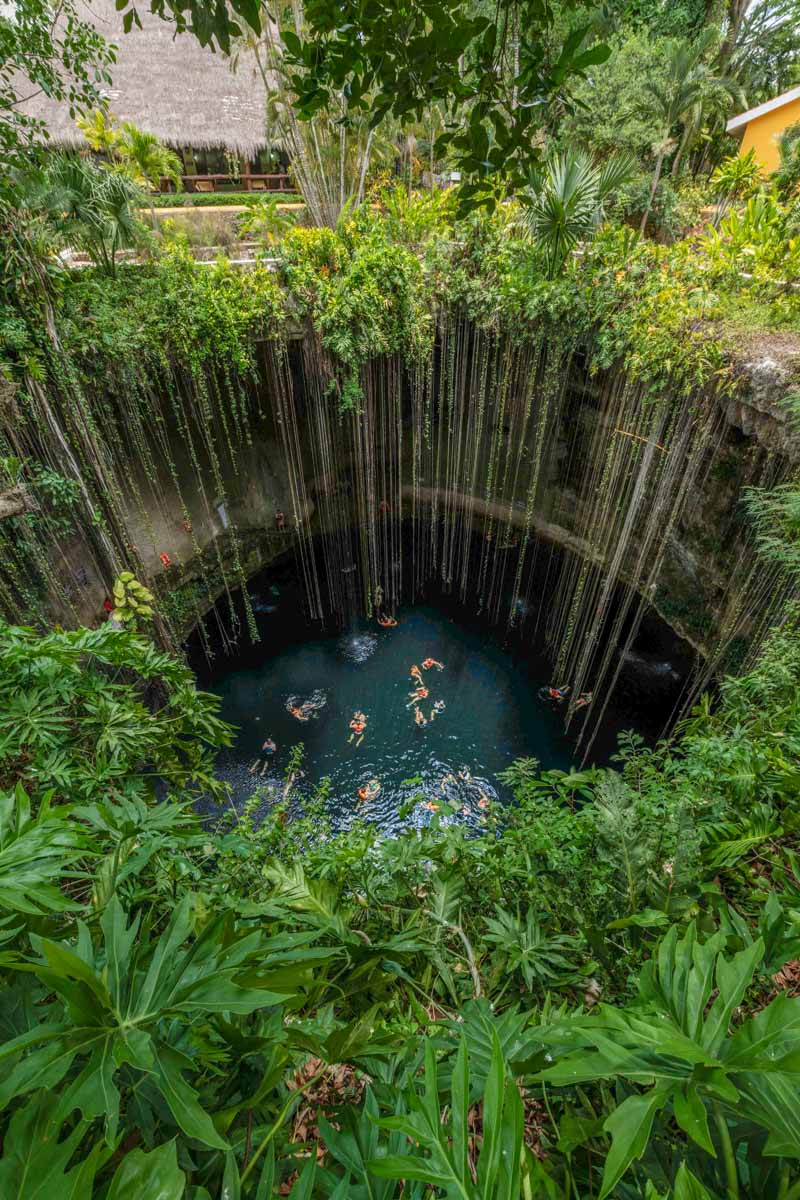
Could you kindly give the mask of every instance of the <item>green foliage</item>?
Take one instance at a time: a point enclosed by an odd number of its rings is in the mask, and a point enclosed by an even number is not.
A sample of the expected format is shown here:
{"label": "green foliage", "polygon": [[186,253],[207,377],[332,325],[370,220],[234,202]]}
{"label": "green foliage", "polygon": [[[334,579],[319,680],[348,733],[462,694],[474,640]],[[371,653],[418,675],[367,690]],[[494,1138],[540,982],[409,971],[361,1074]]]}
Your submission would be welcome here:
{"label": "green foliage", "polygon": [[131,572],[123,572],[113,585],[114,607],[112,615],[116,621],[136,627],[138,621],[151,619],[154,611],[152,606],[154,598],[151,592],[135,579]]}
{"label": "green foliage", "polygon": [[43,0],[27,0],[24,4],[4,12],[0,19],[0,110],[4,114],[0,126],[0,154],[6,167],[20,164],[39,138],[48,134],[43,125],[17,104],[19,93],[35,95],[38,91],[68,106],[71,113],[84,111],[99,102],[103,88],[111,83],[109,68],[116,56],[91,22],[86,20],[79,7],[68,0],[60,9],[61,21],[54,21],[51,6]]}
{"label": "green foliage", "polygon": [[[42,638],[32,630],[3,625],[0,632],[0,754],[3,760],[0,781],[6,787],[18,780],[35,789],[54,788],[56,795],[70,801],[102,799],[111,788],[114,794],[151,799],[156,782],[165,781],[180,797],[213,787],[213,749],[230,741],[230,730],[217,718],[218,699],[195,691],[189,670],[128,630],[114,630],[107,622],[99,629],[52,633]],[[157,689],[164,700],[157,712],[150,711],[145,702]]]}
{"label": "green foliage", "polygon": [[654,37],[645,32],[626,29],[624,35],[617,35],[610,39],[611,56],[601,69],[592,71],[586,79],[576,82],[574,89],[576,105],[565,117],[559,131],[559,138],[568,144],[590,147],[599,157],[611,153],[626,153],[643,162],[660,136],[660,130],[654,116],[646,104],[646,85],[666,79],[666,62],[669,43],[665,37]]}
{"label": "green foliage", "polygon": [[780,158],[780,165],[773,177],[774,182],[780,194],[786,198],[795,198],[800,182],[800,121],[790,126],[781,133],[778,142]]}
{"label": "green foliage", "polygon": [[797,279],[800,272],[800,241],[795,210],[780,203],[775,191],[759,193],[751,197],[741,209],[734,208],[720,224],[719,229],[708,227],[705,241],[711,270],[718,276],[728,273],[735,276],[745,274],[752,279],[751,287],[774,292],[791,286]]}
{"label": "green foliage", "polygon": [[66,245],[86,253],[107,275],[115,276],[118,251],[142,243],[144,231],[134,214],[142,199],[142,193],[136,184],[125,175],[105,170],[91,159],[60,153],[50,157],[44,169],[20,178],[20,183],[28,192],[28,203],[33,210],[41,212],[63,238]]}
{"label": "green foliage", "polygon": [[324,346],[331,350],[342,367],[342,374],[331,383],[340,393],[342,408],[357,407],[360,401],[358,370],[365,361],[379,355],[399,352],[411,358],[426,351],[432,342],[433,322],[419,259],[405,246],[390,241],[385,227],[364,208],[342,218],[339,230],[294,228],[280,243],[279,256],[286,281],[296,301],[299,314],[312,320]]}
{"label": "green foliage", "polygon": [[630,159],[618,156],[609,158],[597,165],[587,153],[572,152],[547,161],[545,168],[532,176],[527,202],[526,221],[532,234],[544,248],[548,278],[553,278],[562,268],[570,252],[596,229],[602,219],[604,208],[610,197],[631,175],[634,166]]}
{"label": "green foliage", "polygon": [[385,116],[424,122],[432,104],[442,103],[452,117],[437,140],[437,154],[446,148],[469,180],[460,191],[464,211],[482,202],[493,208],[498,185],[522,186],[538,156],[535,133],[541,118],[543,97],[561,94],[569,78],[605,61],[609,50],[593,40],[590,23],[572,29],[551,57],[542,52],[555,18],[552,9],[536,0],[513,0],[490,12],[460,0],[439,0],[367,7],[356,0],[344,4],[330,0],[305,0],[303,27],[293,22],[281,33],[298,115],[307,120],[333,106],[334,98],[346,97],[348,119],[368,113],[373,129]]}
{"label": "green foliage", "polygon": [[61,912],[70,908],[70,902],[60,889],[69,877],[69,869],[80,858],[85,847],[85,840],[77,828],[69,824],[65,818],[70,809],[51,807],[52,792],[45,793],[35,813],[31,812],[30,801],[21,784],[17,783],[14,791],[0,793],[0,914],[23,913],[31,915],[47,912]]}
{"label": "green foliage", "polygon": [[[0,798],[0,1111],[3,1194],[19,1195],[27,1177],[74,1199],[137,1196],[157,1186],[164,1197],[235,1195],[423,1199],[432,1187],[460,1198],[626,1193],[627,1186],[685,1195],[773,1195],[777,1178],[796,1188],[797,1000],[764,990],[800,949],[790,842],[800,688],[800,636],[792,625],[774,635],[756,672],[725,685],[717,711],[698,709],[677,745],[646,749],[632,737],[622,747],[619,769],[541,773],[534,762],[517,763],[505,775],[518,794],[514,808],[489,812],[483,836],[435,818],[427,828],[387,840],[363,823],[335,836],[325,813],[325,784],[290,826],[280,805],[257,821],[258,795],[242,816],[203,828],[186,801],[200,780],[175,766],[206,761],[202,741],[219,744],[226,734],[178,665],[133,634],[102,629],[44,636],[5,627],[2,632],[3,776],[12,789]],[[97,777],[98,745],[116,722],[92,723],[103,702],[121,708],[130,730],[118,747],[113,778]],[[746,875],[766,845],[780,850],[770,877]],[[177,799],[159,804],[150,781],[160,774]],[[141,682],[159,679],[159,697],[142,702]]]}
{"label": "green foliage", "polygon": [[760,168],[752,148],[744,155],[734,155],[725,158],[711,176],[710,185],[720,195],[726,199],[748,199],[758,189],[760,182]]}
{"label": "green foliage", "polygon": [[270,247],[294,224],[295,218],[293,213],[279,210],[279,196],[272,196],[249,206],[249,211],[239,220],[239,228],[242,235],[256,240]]}

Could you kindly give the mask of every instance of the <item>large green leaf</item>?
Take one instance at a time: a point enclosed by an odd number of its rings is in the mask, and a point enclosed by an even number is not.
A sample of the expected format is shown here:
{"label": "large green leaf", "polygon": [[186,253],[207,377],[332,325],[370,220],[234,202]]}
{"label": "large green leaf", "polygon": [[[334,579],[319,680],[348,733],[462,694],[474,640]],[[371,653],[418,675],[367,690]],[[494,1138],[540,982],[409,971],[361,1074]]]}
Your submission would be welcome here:
{"label": "large green leaf", "polygon": [[148,1153],[137,1148],[127,1154],[113,1176],[106,1200],[146,1200],[178,1200],[183,1199],[186,1181],[184,1173],[178,1166],[175,1141],[170,1141]]}
{"label": "large green leaf", "polygon": [[634,1160],[640,1158],[646,1149],[655,1116],[669,1096],[669,1086],[659,1085],[646,1094],[628,1097],[606,1120],[604,1127],[612,1137],[612,1146],[606,1160],[600,1196],[600,1200],[611,1194],[621,1178]]}
{"label": "large green leaf", "polygon": [[0,1161],[0,1195],[5,1200],[87,1200],[91,1196],[95,1176],[110,1152],[102,1143],[91,1145],[72,1169],[69,1165],[86,1135],[86,1123],[79,1123],[64,1139],[60,1137],[62,1122],[58,1097],[49,1091],[40,1091],[14,1113],[4,1138],[2,1157]]}

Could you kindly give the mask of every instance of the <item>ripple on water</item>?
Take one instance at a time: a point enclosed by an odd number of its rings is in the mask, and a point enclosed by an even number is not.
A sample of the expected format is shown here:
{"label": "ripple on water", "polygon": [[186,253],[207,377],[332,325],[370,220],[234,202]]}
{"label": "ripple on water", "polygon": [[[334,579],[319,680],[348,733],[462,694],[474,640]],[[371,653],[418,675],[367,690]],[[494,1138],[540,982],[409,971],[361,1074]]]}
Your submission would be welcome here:
{"label": "ripple on water", "polygon": [[343,658],[354,663],[362,663],[368,660],[374,653],[378,644],[378,637],[372,633],[351,633],[340,637],[338,644],[338,651]]}

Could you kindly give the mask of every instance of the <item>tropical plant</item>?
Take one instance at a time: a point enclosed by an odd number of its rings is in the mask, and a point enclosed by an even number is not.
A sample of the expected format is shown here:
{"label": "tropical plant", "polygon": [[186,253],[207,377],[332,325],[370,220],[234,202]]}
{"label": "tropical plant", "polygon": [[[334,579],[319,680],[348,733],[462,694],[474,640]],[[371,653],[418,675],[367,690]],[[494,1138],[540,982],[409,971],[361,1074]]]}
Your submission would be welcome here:
{"label": "tropical plant", "polygon": [[76,124],[86,139],[91,149],[96,153],[105,155],[109,161],[113,160],[117,152],[121,137],[121,132],[114,116],[105,108],[97,108],[88,116],[79,117]]}
{"label": "tropical plant", "polygon": [[798,187],[800,183],[800,122],[796,122],[783,131],[778,138],[778,144],[780,159],[780,166],[773,176],[773,181],[780,195],[789,200],[796,198]]}
{"label": "tropical plant", "polygon": [[[98,630],[56,631],[41,639],[33,630],[0,625],[0,755],[6,766],[0,767],[0,786],[20,780],[39,790],[55,789],[55,796],[86,801],[104,798],[110,787],[124,795],[152,799],[154,786],[162,779],[178,796],[215,788],[210,749],[230,741],[230,729],[217,717],[218,701],[193,689],[190,672],[169,655],[159,653],[130,629],[115,630],[107,621]],[[155,714],[143,703],[151,687],[161,690],[165,703]]]}
{"label": "tropical plant", "polygon": [[117,255],[120,250],[137,245],[142,241],[143,229],[136,217],[136,209],[143,199],[139,188],[125,175],[106,170],[91,160],[73,155],[59,153],[51,157],[44,173],[33,177],[30,184],[31,207],[44,213],[68,245],[85,252],[107,275],[115,276]]}
{"label": "tropical plant", "polygon": [[519,973],[528,991],[541,991],[577,983],[582,974],[589,974],[591,963],[581,970],[576,969],[582,949],[579,939],[550,931],[540,921],[532,908],[527,909],[524,920],[499,907],[494,918],[486,918],[486,942],[494,947],[495,969],[497,977],[506,979],[500,994],[504,992],[514,974]]}
{"label": "tropical plant", "polygon": [[154,599],[152,592],[137,581],[131,572],[122,572],[113,586],[114,607],[111,616],[117,621],[135,628],[138,622],[152,618],[154,613],[153,605]]}
{"label": "tropical plant", "polygon": [[726,157],[713,173],[710,179],[710,185],[722,199],[724,204],[732,200],[747,200],[758,188],[761,181],[761,170],[752,148],[745,154]]}
{"label": "tropical plant", "polygon": [[630,176],[634,169],[632,160],[622,156],[614,156],[597,165],[586,152],[568,152],[551,158],[543,168],[532,175],[528,191],[523,197],[526,207],[525,220],[528,229],[544,249],[548,278],[552,279],[562,268],[570,253],[579,242],[589,237],[602,220],[605,206],[611,196]]}
{"label": "tropical plant", "polygon": [[762,286],[772,292],[791,288],[800,273],[800,243],[793,209],[781,204],[775,192],[761,191],[751,197],[742,208],[733,208],[721,222],[718,229],[711,227],[707,229],[703,244],[708,254],[712,269],[716,272],[726,272],[735,277],[744,275],[753,281],[751,287]]}
{"label": "tropical plant", "polygon": [[63,912],[74,906],[61,889],[72,876],[71,870],[85,852],[87,841],[75,824],[67,820],[70,808],[51,806],[52,792],[46,792],[39,803],[36,812],[32,812],[29,796],[18,782],[13,791],[0,792],[0,914],[17,913],[32,915]]}
{"label": "tropical plant", "polygon": [[[668,55],[666,78],[646,82],[643,108],[656,122],[661,132],[659,141],[654,146],[656,160],[652,178],[650,194],[643,216],[640,229],[644,234],[666,156],[677,146],[676,163],[680,163],[693,132],[699,125],[702,113],[710,98],[718,99],[720,95],[739,94],[738,86],[724,75],[719,75],[703,61],[716,36],[710,28],[692,44],[679,42],[674,43]],[[676,144],[673,138],[673,130],[681,123],[684,127],[682,140]]]}
{"label": "tropical plant", "polygon": [[279,198],[275,196],[262,200],[253,206],[238,220],[239,231],[244,236],[255,240],[268,247],[272,247],[295,222],[295,214],[279,209]]}
{"label": "tropical plant", "polygon": [[132,122],[123,122],[121,135],[115,147],[116,153],[123,170],[138,188],[145,189],[148,194],[153,229],[158,228],[153,194],[159,192],[162,178],[166,178],[172,182],[177,192],[182,189],[182,164],[177,154],[166,146],[153,134],[139,129]]}
{"label": "tropical plant", "polygon": [[[640,972],[637,1003],[624,1011],[603,1005],[587,1017],[572,1017],[553,1026],[543,1037],[560,1060],[538,1076],[548,1084],[573,1087],[594,1079],[622,1080],[633,1090],[606,1119],[602,1127],[613,1139],[605,1164],[600,1198],[612,1195],[626,1172],[646,1152],[656,1117],[675,1122],[689,1140],[690,1163],[699,1149],[705,1154],[703,1173],[712,1174],[714,1193],[738,1197],[761,1166],[777,1180],[783,1176],[782,1194],[794,1197],[800,1194],[800,1183],[788,1189],[789,1161],[800,1153],[800,1141],[794,1116],[798,1093],[792,1029],[800,1019],[800,1000],[781,995],[736,1026],[733,1020],[765,951],[760,938],[732,956],[726,954],[724,932],[703,940],[693,922],[683,935],[673,927]],[[739,1146],[747,1146],[747,1153],[740,1158]]]}
{"label": "tropical plant", "polygon": [[[492,1031],[491,1055],[485,1082],[476,1097],[470,1073],[470,1058],[466,1035],[461,1037],[450,1074],[448,1121],[441,1118],[446,1107],[440,1094],[436,1057],[431,1041],[426,1041],[423,1081],[396,1098],[406,1111],[392,1116],[373,1118],[378,1129],[394,1135],[385,1149],[374,1142],[365,1146],[371,1156],[364,1161],[348,1151],[347,1141],[326,1121],[320,1129],[336,1157],[352,1170],[358,1183],[371,1190],[370,1179],[408,1180],[439,1189],[456,1200],[501,1200],[522,1195],[523,1178],[528,1176],[528,1153],[523,1140],[524,1115],[520,1090],[507,1065],[496,1031]],[[479,1152],[473,1152],[469,1118],[471,1104],[480,1102],[482,1113],[482,1135]]]}

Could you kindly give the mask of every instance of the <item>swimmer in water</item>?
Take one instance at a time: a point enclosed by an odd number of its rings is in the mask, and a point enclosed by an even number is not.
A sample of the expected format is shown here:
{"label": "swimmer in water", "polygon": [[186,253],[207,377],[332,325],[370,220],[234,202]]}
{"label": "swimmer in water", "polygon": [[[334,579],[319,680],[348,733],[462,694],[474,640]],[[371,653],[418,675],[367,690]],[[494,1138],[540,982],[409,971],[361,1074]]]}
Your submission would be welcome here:
{"label": "swimmer in water", "polygon": [[381,627],[388,628],[392,628],[398,626],[398,621],[391,615],[382,614],[377,617],[377,622]]}
{"label": "swimmer in water", "polygon": [[430,811],[434,812],[438,811],[440,806],[432,801],[428,800],[425,804],[425,808]]}
{"label": "swimmer in water", "polygon": [[306,706],[290,707],[290,714],[298,720],[304,722],[309,720],[310,716]]}
{"label": "swimmer in water", "polygon": [[260,774],[263,776],[267,768],[270,758],[277,750],[277,745],[270,736],[262,743],[261,752],[249,769],[251,774],[257,773],[257,769],[261,760],[261,755],[264,754],[264,762]]}
{"label": "swimmer in water", "polygon": [[355,746],[358,747],[363,740],[367,720],[366,715],[362,712],[356,710],[349,724],[349,728],[353,731],[348,740],[351,744],[355,739]]}
{"label": "swimmer in water", "polygon": [[434,667],[441,672],[444,668],[445,665],[430,657],[424,659],[422,665],[425,671]]}
{"label": "swimmer in water", "polygon": [[484,810],[488,808],[489,804],[488,798],[486,796],[482,791],[478,801],[478,808]]}
{"label": "swimmer in water", "polygon": [[358,789],[358,795],[360,803],[364,804],[368,803],[377,797],[381,790],[381,785],[379,781],[373,778],[365,785]]}
{"label": "swimmer in water", "polygon": [[458,778],[467,783],[471,783],[472,779],[471,773],[467,767],[462,767],[458,772]]}
{"label": "swimmer in water", "polygon": [[421,672],[419,666],[413,664],[409,671],[409,674],[412,679],[415,679],[420,686],[424,686]]}
{"label": "swimmer in water", "polygon": [[444,711],[446,706],[443,700],[440,699],[435,701],[430,716],[430,720],[433,721],[437,715]]}
{"label": "swimmer in water", "polygon": [[427,724],[427,722],[422,712],[418,706],[415,709],[415,722],[417,726],[421,728]]}
{"label": "swimmer in water", "polygon": [[593,693],[589,692],[581,694],[575,703],[575,710],[579,710],[589,706],[591,704],[593,697]]}
{"label": "swimmer in water", "polygon": [[409,694],[409,702],[406,707],[411,707],[412,705],[416,705],[419,701],[427,698],[429,694],[429,690],[425,687],[421,685],[413,692]]}

